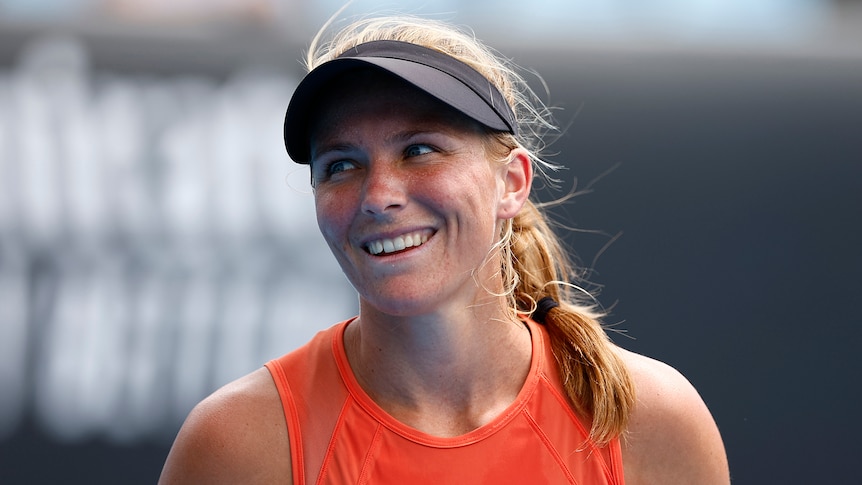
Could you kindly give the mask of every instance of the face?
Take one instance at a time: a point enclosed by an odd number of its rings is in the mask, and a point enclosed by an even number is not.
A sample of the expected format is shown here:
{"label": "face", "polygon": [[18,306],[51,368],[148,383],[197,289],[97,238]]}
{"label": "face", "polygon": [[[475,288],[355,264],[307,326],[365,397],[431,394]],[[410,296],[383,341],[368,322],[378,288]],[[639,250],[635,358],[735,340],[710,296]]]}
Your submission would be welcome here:
{"label": "face", "polygon": [[403,316],[433,313],[450,304],[465,308],[499,288],[499,259],[487,259],[499,237],[502,219],[514,216],[510,194],[510,170],[507,163],[489,160],[482,140],[487,136],[476,123],[406,83],[378,74],[368,74],[341,84],[322,106],[311,133],[311,164],[318,223],[324,237],[348,278],[359,293],[363,304],[384,313]]}

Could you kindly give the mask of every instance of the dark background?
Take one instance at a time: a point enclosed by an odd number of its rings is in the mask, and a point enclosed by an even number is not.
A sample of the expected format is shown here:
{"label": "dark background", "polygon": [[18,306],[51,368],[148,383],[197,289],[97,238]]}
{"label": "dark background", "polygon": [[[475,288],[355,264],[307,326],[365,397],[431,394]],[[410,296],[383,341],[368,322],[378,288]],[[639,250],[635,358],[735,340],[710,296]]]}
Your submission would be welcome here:
{"label": "dark background", "polygon": [[[594,192],[576,200],[565,210],[577,227],[623,233],[596,262],[594,279],[605,286],[601,299],[606,306],[617,302],[612,314],[633,339],[615,338],[625,347],[661,359],[682,371],[698,387],[722,431],[735,483],[848,483],[855,480],[860,426],[854,416],[860,402],[858,348],[862,334],[858,309],[862,261],[862,64],[837,60],[642,54],[603,55],[595,52],[549,69],[551,90],[568,107],[583,107],[559,147],[582,183],[616,165],[616,169],[594,185]],[[602,239],[576,234],[574,247],[590,258]]]}
{"label": "dark background", "polygon": [[[585,265],[592,268],[591,281],[603,287],[599,299],[612,313],[608,321],[627,333],[613,338],[623,346],[672,364],[693,382],[712,411],[725,441],[734,483],[851,483],[858,475],[855,458],[860,450],[858,347],[862,333],[859,312],[862,266],[862,62],[857,58],[754,53],[664,52],[656,50],[508,51],[518,63],[540,71],[550,87],[550,104],[564,107],[557,117],[568,128],[552,149],[561,153],[553,159],[565,165],[563,193],[540,192],[544,198],[562,195],[575,177],[579,188],[593,189],[555,210],[579,231],[566,236]],[[28,418],[14,436],[0,445],[0,483],[155,483],[169,447],[168,440],[119,447],[98,440],[65,445],[52,441]]]}

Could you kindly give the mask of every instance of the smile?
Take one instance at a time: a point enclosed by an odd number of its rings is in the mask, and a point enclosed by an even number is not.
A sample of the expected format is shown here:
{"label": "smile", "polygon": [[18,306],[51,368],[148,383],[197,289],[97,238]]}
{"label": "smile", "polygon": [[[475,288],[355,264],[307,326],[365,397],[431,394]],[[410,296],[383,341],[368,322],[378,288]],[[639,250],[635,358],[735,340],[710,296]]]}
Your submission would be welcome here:
{"label": "smile", "polygon": [[416,232],[407,234],[388,239],[383,239],[372,241],[366,244],[366,249],[371,255],[387,254],[403,250],[407,248],[420,246],[428,240],[429,236],[428,232],[418,231]]}

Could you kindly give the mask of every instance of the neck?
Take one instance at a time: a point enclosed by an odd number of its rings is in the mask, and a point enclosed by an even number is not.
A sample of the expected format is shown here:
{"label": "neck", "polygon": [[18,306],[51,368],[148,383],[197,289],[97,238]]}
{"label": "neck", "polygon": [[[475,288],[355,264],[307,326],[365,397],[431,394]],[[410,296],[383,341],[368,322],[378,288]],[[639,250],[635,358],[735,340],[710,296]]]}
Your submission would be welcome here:
{"label": "neck", "polygon": [[420,430],[441,435],[456,435],[474,429],[490,420],[514,401],[526,378],[530,364],[532,347],[529,331],[507,311],[498,298],[458,311],[439,312],[434,314],[408,317],[392,317],[361,305],[360,318],[348,327],[345,339],[348,359],[360,385],[381,407],[397,419]]}

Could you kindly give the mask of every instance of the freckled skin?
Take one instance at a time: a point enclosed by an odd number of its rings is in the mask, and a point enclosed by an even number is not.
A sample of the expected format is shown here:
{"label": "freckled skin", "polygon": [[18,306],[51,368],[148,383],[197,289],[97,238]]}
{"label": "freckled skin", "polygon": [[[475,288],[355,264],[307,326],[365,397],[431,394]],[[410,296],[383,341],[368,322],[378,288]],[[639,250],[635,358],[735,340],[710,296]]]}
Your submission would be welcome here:
{"label": "freckled skin", "polygon": [[[501,167],[489,161],[482,142],[483,134],[478,126],[429,96],[403,83],[378,75],[370,75],[334,93],[322,107],[312,139],[312,171],[318,222],[323,235],[348,278],[359,292],[362,303],[384,313],[403,316],[425,314],[444,305],[463,308],[483,290],[477,287],[473,275],[477,270],[481,281],[487,281],[499,265],[483,264],[499,234],[499,199],[504,186]],[[395,255],[371,256],[362,245],[370,238],[391,237],[415,230],[427,230],[434,233],[424,245]],[[334,160],[341,171],[331,172]]]}

